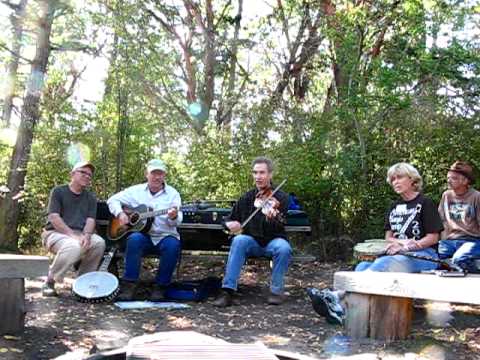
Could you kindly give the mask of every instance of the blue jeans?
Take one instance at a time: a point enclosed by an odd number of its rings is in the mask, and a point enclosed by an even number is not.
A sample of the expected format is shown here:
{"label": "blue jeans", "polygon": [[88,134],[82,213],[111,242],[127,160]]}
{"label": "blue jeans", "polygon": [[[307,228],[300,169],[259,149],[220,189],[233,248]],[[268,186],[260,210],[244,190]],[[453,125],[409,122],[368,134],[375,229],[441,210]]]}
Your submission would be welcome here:
{"label": "blue jeans", "polygon": [[288,241],[282,238],[276,238],[271,240],[265,247],[261,247],[252,236],[242,234],[234,237],[230,249],[222,287],[230,289],[237,290],[238,280],[240,275],[241,269],[245,262],[247,257],[252,256],[258,257],[263,256],[269,257],[273,259],[273,265],[270,289],[273,294],[283,294],[284,288],[284,277],[288,269],[292,253],[292,249]]}
{"label": "blue jeans", "polygon": [[[437,263],[430,261],[417,259],[403,255],[388,255],[377,258],[374,262],[363,261],[356,266],[355,271],[363,271],[367,270],[381,272],[394,272],[417,273],[424,271],[437,269],[438,265]],[[432,257],[438,260],[438,256],[435,250],[431,248],[428,248],[413,252],[415,254]]]}
{"label": "blue jeans", "polygon": [[180,240],[172,236],[168,236],[164,238],[155,246],[151,240],[150,236],[139,232],[135,232],[128,236],[125,254],[125,271],[122,279],[129,281],[138,281],[141,264],[142,256],[149,254],[160,255],[160,260],[156,278],[157,285],[169,285],[176,265],[178,260],[181,248]]}
{"label": "blue jeans", "polygon": [[479,272],[479,269],[475,266],[474,262],[476,259],[480,259],[480,238],[460,238],[462,239],[441,240],[439,243],[439,254],[440,258],[451,258],[452,262],[469,271],[470,272]]}

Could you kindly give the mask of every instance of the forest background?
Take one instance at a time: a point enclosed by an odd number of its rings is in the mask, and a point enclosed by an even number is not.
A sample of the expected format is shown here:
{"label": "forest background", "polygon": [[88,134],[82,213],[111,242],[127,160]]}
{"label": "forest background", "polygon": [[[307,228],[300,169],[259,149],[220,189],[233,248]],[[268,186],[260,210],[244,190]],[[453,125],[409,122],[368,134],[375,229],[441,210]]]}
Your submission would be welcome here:
{"label": "forest background", "polygon": [[267,155],[275,160],[277,181],[288,177],[284,190],[296,193],[314,228],[309,249],[322,259],[341,258],[354,243],[371,237],[383,237],[384,212],[395,195],[385,181],[387,167],[397,162],[408,161],[418,168],[425,181],[424,193],[438,201],[446,185],[446,169],[455,160],[464,159],[480,169],[480,3],[475,0],[271,0],[141,0],[0,0],[0,62],[2,83],[0,133],[0,249],[29,251],[38,247],[51,187],[67,182],[72,160],[81,153],[97,166],[93,186],[100,200],[125,187],[143,181],[144,164],[153,157],[162,157],[169,166],[168,182],[179,190],[184,202],[200,199],[233,199],[252,186],[250,163],[256,155]]}

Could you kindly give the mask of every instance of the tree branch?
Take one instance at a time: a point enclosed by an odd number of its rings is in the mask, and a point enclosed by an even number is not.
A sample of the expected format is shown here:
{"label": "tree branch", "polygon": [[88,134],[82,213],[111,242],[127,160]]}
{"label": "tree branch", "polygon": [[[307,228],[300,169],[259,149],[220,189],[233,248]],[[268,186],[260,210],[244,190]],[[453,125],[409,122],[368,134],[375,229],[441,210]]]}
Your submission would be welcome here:
{"label": "tree branch", "polygon": [[17,57],[22,60],[29,64],[33,63],[32,62],[32,60],[28,59],[13,51],[1,42],[0,43],[0,48],[4,49],[5,50],[14,56]]}

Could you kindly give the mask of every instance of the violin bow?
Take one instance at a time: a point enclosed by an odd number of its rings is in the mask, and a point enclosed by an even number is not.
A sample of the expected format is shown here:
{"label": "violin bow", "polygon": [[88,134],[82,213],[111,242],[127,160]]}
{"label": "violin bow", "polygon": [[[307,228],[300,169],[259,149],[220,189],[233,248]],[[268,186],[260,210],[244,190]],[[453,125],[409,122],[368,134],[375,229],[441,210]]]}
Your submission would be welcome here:
{"label": "violin bow", "polygon": [[262,201],[261,206],[260,206],[253,211],[250,215],[241,225],[241,229],[243,229],[248,223],[263,207],[275,194],[282,186],[286,183],[287,179],[284,179],[272,192],[266,199]]}

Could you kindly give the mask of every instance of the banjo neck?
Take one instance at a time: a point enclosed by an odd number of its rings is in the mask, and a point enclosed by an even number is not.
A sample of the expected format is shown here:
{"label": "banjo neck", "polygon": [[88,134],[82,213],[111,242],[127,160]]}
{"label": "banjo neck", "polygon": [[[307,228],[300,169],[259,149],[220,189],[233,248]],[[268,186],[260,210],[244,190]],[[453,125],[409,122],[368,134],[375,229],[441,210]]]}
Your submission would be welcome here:
{"label": "banjo neck", "polygon": [[113,248],[109,250],[109,251],[105,256],[100,267],[99,267],[98,271],[103,272],[108,272],[108,268],[115,253],[117,249],[114,246]]}

